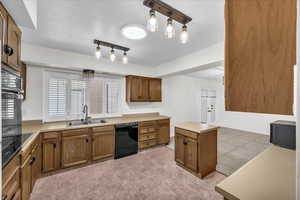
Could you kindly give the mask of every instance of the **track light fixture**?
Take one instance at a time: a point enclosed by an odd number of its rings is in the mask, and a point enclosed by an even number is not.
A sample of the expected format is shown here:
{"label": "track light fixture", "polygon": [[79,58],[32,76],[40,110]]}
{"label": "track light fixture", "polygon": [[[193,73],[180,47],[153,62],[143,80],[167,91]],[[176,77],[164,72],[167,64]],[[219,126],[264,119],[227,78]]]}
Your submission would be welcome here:
{"label": "track light fixture", "polygon": [[144,0],[143,4],[148,7],[150,8],[150,17],[148,20],[147,26],[149,31],[153,32],[157,31],[157,19],[155,13],[156,12],[158,12],[163,15],[168,17],[167,24],[165,32],[166,37],[170,39],[174,37],[175,35],[175,29],[173,21],[177,21],[177,22],[182,24],[183,25],[181,34],[180,35],[180,40],[183,44],[188,42],[189,36],[187,30],[187,26],[186,24],[193,20],[192,19],[192,18],[188,16],[176,9],[165,3],[160,0]]}
{"label": "track light fixture", "polygon": [[187,26],[185,25],[183,25],[182,30],[180,37],[181,43],[184,44],[188,42],[189,37],[187,29]]}
{"label": "track light fixture", "polygon": [[174,37],[175,35],[175,28],[173,24],[173,20],[170,18],[168,18],[167,23],[166,29],[165,33],[167,38],[170,39]]}
{"label": "track light fixture", "polygon": [[155,14],[155,10],[153,9],[151,9],[149,13],[150,13],[150,16],[148,20],[147,27],[150,32],[156,32],[158,27],[157,19]]}
{"label": "track light fixture", "polygon": [[125,51],[124,51],[122,60],[123,62],[123,64],[127,64],[128,62],[127,52]]}
{"label": "track light fixture", "polygon": [[95,53],[96,58],[99,59],[101,56],[100,46],[103,46],[111,48],[110,55],[109,53],[109,57],[112,63],[113,62],[117,59],[116,58],[115,49],[119,50],[124,51],[123,57],[122,60],[124,64],[127,64],[128,62],[127,52],[130,50],[129,48],[122,46],[107,42],[102,41],[95,39],[93,43],[97,45]]}
{"label": "track light fixture", "polygon": [[101,55],[101,52],[100,47],[101,46],[97,45],[95,53],[96,58],[99,59],[100,59]]}

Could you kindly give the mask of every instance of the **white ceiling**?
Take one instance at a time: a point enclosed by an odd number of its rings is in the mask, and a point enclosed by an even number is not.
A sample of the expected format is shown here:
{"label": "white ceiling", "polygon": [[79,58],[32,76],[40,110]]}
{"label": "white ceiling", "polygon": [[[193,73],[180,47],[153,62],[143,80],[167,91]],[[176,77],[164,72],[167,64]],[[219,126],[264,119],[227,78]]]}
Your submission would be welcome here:
{"label": "white ceiling", "polygon": [[[38,1],[37,21],[37,31],[23,27],[23,41],[47,47],[76,52],[89,55],[94,55],[94,46],[92,42],[94,38],[130,47],[129,58],[131,63],[153,66],[172,60],[176,58],[202,49],[219,42],[223,41],[224,33],[224,0],[163,0],[167,3],[180,10],[193,18],[192,22],[188,24],[188,28],[190,35],[190,42],[184,45],[180,44],[178,36],[181,28],[180,24],[176,23],[176,39],[169,40],[165,39],[164,32],[164,28],[166,21],[166,17],[158,14],[159,24],[159,32],[153,33],[149,33],[145,39],[137,41],[129,40],[125,38],[121,35],[120,30],[125,24],[137,24],[146,25],[149,9],[142,5],[143,0],[41,0]],[[108,54],[109,49],[104,49],[103,54]]]}
{"label": "white ceiling", "polygon": [[221,67],[216,67],[203,70],[187,74],[189,76],[196,78],[206,79],[213,80],[220,80],[224,75],[224,67],[220,66]]}

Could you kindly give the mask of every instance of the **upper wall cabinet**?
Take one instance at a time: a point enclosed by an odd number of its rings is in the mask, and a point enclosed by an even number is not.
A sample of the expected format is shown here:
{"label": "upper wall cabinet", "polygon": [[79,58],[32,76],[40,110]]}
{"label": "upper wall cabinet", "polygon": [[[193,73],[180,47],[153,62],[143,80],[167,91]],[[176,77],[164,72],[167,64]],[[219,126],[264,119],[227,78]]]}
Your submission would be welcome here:
{"label": "upper wall cabinet", "polygon": [[3,62],[7,62],[7,57],[5,53],[4,55],[4,44],[8,43],[7,42],[7,26],[8,14],[6,10],[2,5],[0,2],[0,34],[1,44],[2,60]]}
{"label": "upper wall cabinet", "polygon": [[225,13],[226,29],[225,52],[225,98],[227,111],[236,111],[262,113],[292,115],[293,113],[293,67],[296,62],[296,28],[297,0],[226,0]]}
{"label": "upper wall cabinet", "polygon": [[127,102],[157,102],[161,101],[161,79],[150,78],[146,77],[134,76],[127,76],[126,79],[126,98]]}
{"label": "upper wall cabinet", "polygon": [[8,14],[6,10],[2,4],[0,4],[0,26],[1,46],[3,54],[2,61],[17,71],[20,71],[21,59],[21,35],[22,35],[21,31],[14,21],[12,17]]}

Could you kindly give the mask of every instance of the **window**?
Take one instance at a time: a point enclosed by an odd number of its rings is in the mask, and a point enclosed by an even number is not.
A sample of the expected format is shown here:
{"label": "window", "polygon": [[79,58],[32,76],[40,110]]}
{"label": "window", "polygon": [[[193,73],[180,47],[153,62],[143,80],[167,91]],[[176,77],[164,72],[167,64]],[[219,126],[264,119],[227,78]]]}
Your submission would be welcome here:
{"label": "window", "polygon": [[83,107],[86,103],[89,107],[89,116],[102,117],[109,115],[120,113],[121,97],[121,79],[117,78],[100,77],[96,77],[92,80],[88,81],[82,80],[80,74],[60,72],[46,72],[47,88],[47,93],[46,91],[47,98],[46,106],[45,121],[51,121],[64,120],[79,119],[83,117],[82,113]]}

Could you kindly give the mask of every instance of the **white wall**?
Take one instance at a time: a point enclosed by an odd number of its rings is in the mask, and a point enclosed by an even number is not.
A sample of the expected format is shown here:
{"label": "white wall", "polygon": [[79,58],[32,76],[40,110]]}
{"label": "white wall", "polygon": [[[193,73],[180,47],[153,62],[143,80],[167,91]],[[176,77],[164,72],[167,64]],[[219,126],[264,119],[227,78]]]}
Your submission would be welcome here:
{"label": "white wall", "polygon": [[265,134],[269,134],[270,130],[270,123],[277,120],[290,120],[294,121],[297,120],[295,116],[278,115],[268,114],[251,113],[243,112],[233,112],[225,111],[224,87],[221,81],[218,82],[217,91],[217,125],[230,128],[243,130],[251,132]]}

